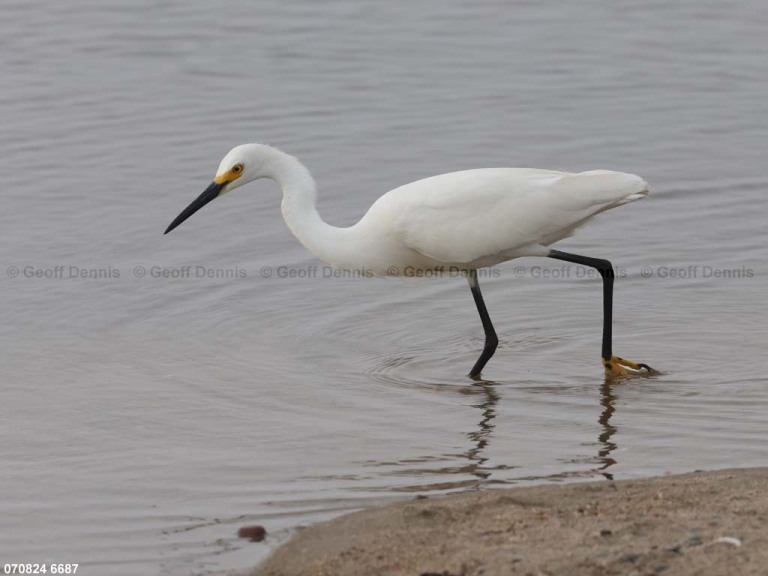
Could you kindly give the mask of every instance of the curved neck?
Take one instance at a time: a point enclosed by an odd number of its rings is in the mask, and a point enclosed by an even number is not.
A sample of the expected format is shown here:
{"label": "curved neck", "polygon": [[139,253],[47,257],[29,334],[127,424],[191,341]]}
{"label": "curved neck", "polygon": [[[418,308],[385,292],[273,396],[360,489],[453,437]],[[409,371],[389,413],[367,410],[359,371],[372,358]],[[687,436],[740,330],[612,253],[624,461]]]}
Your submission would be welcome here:
{"label": "curved neck", "polygon": [[297,239],[316,257],[326,262],[339,266],[345,266],[345,248],[349,246],[346,237],[351,229],[334,227],[323,221],[316,209],[317,194],[315,182],[308,169],[296,158],[275,149],[267,170],[268,177],[276,181],[283,191],[281,210],[286,224]]}

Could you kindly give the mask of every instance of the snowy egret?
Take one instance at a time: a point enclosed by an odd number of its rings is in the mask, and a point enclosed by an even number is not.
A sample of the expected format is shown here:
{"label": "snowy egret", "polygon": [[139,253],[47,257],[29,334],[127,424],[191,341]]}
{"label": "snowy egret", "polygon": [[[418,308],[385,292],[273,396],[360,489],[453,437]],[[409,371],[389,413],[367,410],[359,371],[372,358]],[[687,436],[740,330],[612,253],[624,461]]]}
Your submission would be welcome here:
{"label": "snowy egret", "polygon": [[608,376],[652,371],[648,365],[623,359],[612,354],[612,308],[614,272],[610,261],[553,250],[550,245],[573,234],[575,230],[599,213],[647,196],[647,183],[637,175],[604,170],[575,173],[539,169],[509,168],[476,169],[439,175],[401,186],[380,197],[357,224],[347,228],[334,227],[323,221],[316,209],[316,185],[309,171],[298,159],[272,147],[254,143],[235,147],[224,157],[212,182],[166,229],[166,234],[214,199],[253,180],[267,178],[277,182],[283,193],[281,209],[286,224],[299,241],[316,257],[340,269],[356,271],[366,275],[400,275],[404,273],[456,271],[466,275],[485,333],[485,346],[469,374],[476,379],[496,350],[498,339],[481,293],[476,270],[519,257],[534,256],[547,257],[595,268],[603,280],[603,323],[602,362]]}

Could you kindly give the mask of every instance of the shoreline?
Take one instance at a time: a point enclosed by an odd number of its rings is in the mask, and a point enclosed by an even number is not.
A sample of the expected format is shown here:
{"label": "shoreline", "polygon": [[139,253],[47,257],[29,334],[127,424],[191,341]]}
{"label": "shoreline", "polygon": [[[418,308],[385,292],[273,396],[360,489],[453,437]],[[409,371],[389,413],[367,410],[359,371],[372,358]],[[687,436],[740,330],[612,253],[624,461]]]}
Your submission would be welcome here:
{"label": "shoreline", "polygon": [[668,574],[678,576],[763,575],[768,573],[768,467],[690,473],[644,479],[533,486],[459,493],[413,500],[358,512],[300,530],[253,571],[252,576],[348,576],[366,574],[381,576],[500,576],[510,574],[588,576]]}

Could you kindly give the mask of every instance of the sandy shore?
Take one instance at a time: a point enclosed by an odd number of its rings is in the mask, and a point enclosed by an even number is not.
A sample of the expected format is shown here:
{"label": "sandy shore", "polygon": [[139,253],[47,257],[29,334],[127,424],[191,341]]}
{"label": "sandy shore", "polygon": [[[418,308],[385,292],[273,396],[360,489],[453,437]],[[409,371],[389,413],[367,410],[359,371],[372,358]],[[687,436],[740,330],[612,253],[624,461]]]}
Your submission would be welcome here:
{"label": "sandy shore", "polygon": [[539,486],[477,492],[422,499],[355,513],[300,531],[254,572],[254,576],[372,575],[449,576],[555,575],[559,576],[604,575],[768,575],[768,467],[695,473],[640,480]]}

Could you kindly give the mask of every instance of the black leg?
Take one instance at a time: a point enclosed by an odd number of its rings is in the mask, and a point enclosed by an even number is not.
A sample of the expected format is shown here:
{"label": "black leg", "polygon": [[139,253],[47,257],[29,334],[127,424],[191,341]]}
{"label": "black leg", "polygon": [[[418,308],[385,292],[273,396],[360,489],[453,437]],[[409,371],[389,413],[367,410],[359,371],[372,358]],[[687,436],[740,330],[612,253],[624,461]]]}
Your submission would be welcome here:
{"label": "black leg", "polygon": [[611,263],[607,260],[588,257],[567,253],[556,250],[551,250],[548,256],[552,258],[591,267],[597,269],[603,280],[603,306],[604,310],[603,321],[602,358],[606,361],[610,361],[612,357],[612,305],[613,295],[614,273]]}
{"label": "black leg", "polygon": [[[548,256],[555,259],[591,267],[597,269],[603,280],[603,324],[602,357],[607,369],[611,371],[611,363],[614,358],[612,352],[612,314],[613,290],[615,274],[611,264],[608,260],[581,256],[552,249]],[[653,370],[646,364],[640,363],[636,364],[618,358],[619,363],[634,368],[636,366],[640,369]]]}
{"label": "black leg", "polygon": [[482,370],[486,364],[494,354],[498,344],[498,339],[489,315],[480,289],[476,270],[469,270],[468,279],[471,291],[480,316],[485,333],[485,344],[482,352],[469,374],[473,378],[479,376]]}

